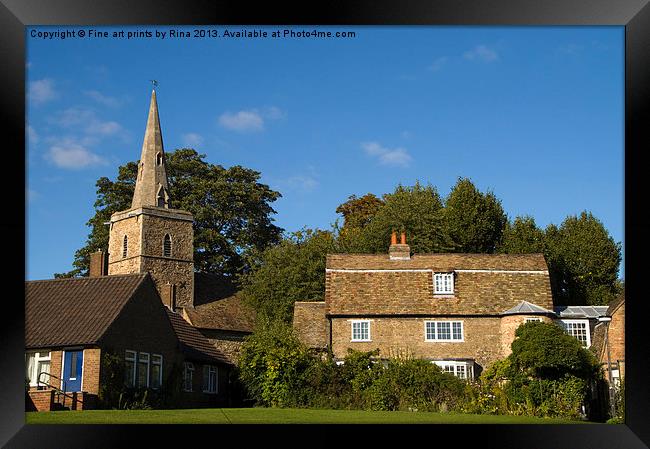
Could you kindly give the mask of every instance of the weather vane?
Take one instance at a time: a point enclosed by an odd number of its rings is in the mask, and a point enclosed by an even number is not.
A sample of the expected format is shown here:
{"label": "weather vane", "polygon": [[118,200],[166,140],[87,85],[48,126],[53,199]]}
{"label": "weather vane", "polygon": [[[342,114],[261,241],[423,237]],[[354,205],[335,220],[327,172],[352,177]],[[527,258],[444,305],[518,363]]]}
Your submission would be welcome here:
{"label": "weather vane", "polygon": [[157,80],[153,79],[151,80],[150,80],[153,86],[154,90],[155,90],[158,85],[159,84]]}

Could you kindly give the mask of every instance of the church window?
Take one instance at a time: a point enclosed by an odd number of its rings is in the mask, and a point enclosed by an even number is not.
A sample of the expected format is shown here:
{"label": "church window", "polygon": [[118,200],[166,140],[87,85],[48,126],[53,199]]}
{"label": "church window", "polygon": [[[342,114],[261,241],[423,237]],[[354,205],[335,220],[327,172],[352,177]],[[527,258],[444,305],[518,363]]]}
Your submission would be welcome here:
{"label": "church window", "polygon": [[163,246],[163,256],[166,257],[171,257],[172,251],[172,247],[171,238],[169,234],[164,235]]}
{"label": "church window", "polygon": [[156,162],[158,166],[162,165],[162,153],[158,152],[156,158]]}
{"label": "church window", "polygon": [[125,258],[127,257],[128,243],[128,237],[125,235],[123,239],[123,246],[122,257]]}

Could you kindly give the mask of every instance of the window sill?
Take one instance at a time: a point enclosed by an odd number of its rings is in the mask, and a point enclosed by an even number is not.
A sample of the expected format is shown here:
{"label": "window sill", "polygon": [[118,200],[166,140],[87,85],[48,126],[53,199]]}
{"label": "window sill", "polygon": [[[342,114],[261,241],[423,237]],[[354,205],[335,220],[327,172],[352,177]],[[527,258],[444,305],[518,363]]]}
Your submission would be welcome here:
{"label": "window sill", "polygon": [[367,340],[350,340],[351,343],[355,343],[360,342],[358,343],[365,342],[371,342],[373,341],[369,339]]}
{"label": "window sill", "polygon": [[209,391],[203,390],[202,392],[205,394],[216,395],[219,393],[216,391]]}
{"label": "window sill", "polygon": [[463,340],[435,340],[425,339],[424,341],[427,343],[463,343],[465,342],[463,338]]}
{"label": "window sill", "polygon": [[444,298],[455,299],[456,297],[454,293],[435,293],[432,295],[436,298]]}

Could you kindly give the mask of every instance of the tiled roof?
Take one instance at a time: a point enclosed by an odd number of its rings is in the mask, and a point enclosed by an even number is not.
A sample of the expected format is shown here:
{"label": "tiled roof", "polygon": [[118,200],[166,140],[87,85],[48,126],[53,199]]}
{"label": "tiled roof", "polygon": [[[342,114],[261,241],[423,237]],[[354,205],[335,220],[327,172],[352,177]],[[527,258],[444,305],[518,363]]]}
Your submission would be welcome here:
{"label": "tiled roof", "polygon": [[195,292],[194,307],[184,309],[195,327],[206,329],[214,329],[247,332],[253,332],[255,317],[254,310],[244,303],[242,298],[231,284],[216,276],[203,273],[195,273]]}
{"label": "tiled roof", "polygon": [[27,348],[41,348],[68,345],[84,345],[97,343],[120,312],[146,278],[148,274],[133,274],[84,278],[72,278],[25,282],[25,344]]}
{"label": "tiled roof", "polygon": [[181,350],[188,359],[206,362],[219,362],[227,364],[231,364],[226,356],[217,350],[215,346],[194,327],[179,315],[165,307],[166,311],[180,344]]}
{"label": "tiled roof", "polygon": [[528,314],[554,314],[554,312],[526,301],[521,301],[520,303],[504,312],[503,311],[503,315]]}
{"label": "tiled roof", "polygon": [[596,319],[599,317],[607,315],[608,306],[555,306],[554,309],[555,313],[562,318],[583,318]]}
{"label": "tiled roof", "polygon": [[408,260],[390,260],[388,254],[328,254],[326,266],[329,269],[429,269],[445,271],[464,269],[536,271],[547,271],[548,267],[544,258],[543,254],[474,254],[452,253],[438,253],[436,254],[415,254]]}

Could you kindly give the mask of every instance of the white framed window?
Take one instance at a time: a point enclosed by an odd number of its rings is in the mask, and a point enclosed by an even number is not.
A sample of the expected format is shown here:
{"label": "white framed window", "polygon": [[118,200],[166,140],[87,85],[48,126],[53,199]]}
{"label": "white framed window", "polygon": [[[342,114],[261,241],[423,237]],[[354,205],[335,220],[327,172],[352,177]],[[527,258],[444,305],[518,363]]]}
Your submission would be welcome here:
{"label": "white framed window", "polygon": [[51,356],[51,352],[47,351],[30,351],[25,354],[25,362],[26,372],[25,376],[30,386],[38,387],[39,376],[43,382],[51,383],[49,377],[45,375],[40,376],[40,373],[50,373]]}
{"label": "white framed window", "polygon": [[193,363],[189,362],[184,362],[183,381],[183,385],[184,391],[191,392],[193,389],[193,381],[194,367]]}
{"label": "white framed window", "polygon": [[156,354],[151,354],[151,375],[150,384],[151,388],[157,389],[162,385],[163,359],[162,355]]}
{"label": "white framed window", "polygon": [[137,364],[138,368],[137,377],[137,386],[144,388],[149,387],[150,363],[150,354],[141,352],[138,355],[138,359]]}
{"label": "white framed window", "polygon": [[125,350],[125,383],[127,387],[134,387],[136,380],[136,352],[131,350]]}
{"label": "white framed window", "polygon": [[533,322],[542,322],[542,319],[539,317],[525,317],[524,322],[524,323]]}
{"label": "white framed window", "polygon": [[352,336],[351,341],[371,341],[370,336],[370,320],[355,320],[351,322]]}
{"label": "white framed window", "polygon": [[449,373],[459,378],[464,379],[474,379],[473,362],[463,361],[433,361],[433,363],[439,366],[444,372]]}
{"label": "white framed window", "polygon": [[434,294],[438,294],[451,295],[454,293],[454,275],[452,271],[448,273],[433,273],[434,281]]}
{"label": "white framed window", "polygon": [[581,320],[561,320],[563,326],[566,332],[580,341],[583,346],[588,347],[591,345],[589,324],[588,320],[585,319]]}
{"label": "white framed window", "polygon": [[203,365],[203,392],[216,394],[218,389],[217,383],[218,379],[218,372],[217,367],[210,365]]}
{"label": "white framed window", "polygon": [[464,340],[463,321],[425,321],[425,341],[459,342],[463,342]]}

